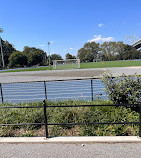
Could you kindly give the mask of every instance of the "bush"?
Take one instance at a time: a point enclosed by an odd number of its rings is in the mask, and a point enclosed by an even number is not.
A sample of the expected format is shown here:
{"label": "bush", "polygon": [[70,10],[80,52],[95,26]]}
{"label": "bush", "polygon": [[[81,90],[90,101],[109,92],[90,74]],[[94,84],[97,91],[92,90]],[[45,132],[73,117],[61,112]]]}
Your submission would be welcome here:
{"label": "bush", "polygon": [[[124,107],[90,107],[88,113],[86,113],[81,117],[83,118],[88,122],[102,122],[100,123],[109,122],[126,122],[137,121],[139,116],[138,115],[136,112],[132,112],[131,109],[127,109]],[[133,135],[137,135],[138,133],[138,126],[134,125],[126,125],[122,124],[118,125],[116,124],[110,125],[106,124],[102,125],[94,124],[96,125],[87,125],[81,126],[81,127],[80,135],[97,136],[110,136]]]}
{"label": "bush", "polygon": [[[105,107],[107,106],[99,107],[71,107],[57,108],[59,107],[53,108],[47,108],[47,117],[48,123],[84,123],[91,122],[89,123],[96,122],[135,122],[139,120],[139,114],[124,107]],[[84,125],[80,126],[76,125],[72,126],[66,125],[68,126],[60,125],[52,125],[48,126],[49,135],[53,136],[76,135],[86,135],[91,136],[98,135],[96,136],[111,135],[138,135],[138,125],[124,125]],[[27,123],[44,123],[44,112],[43,108],[35,109],[37,108],[28,109],[0,109],[0,124]],[[43,126],[31,126],[8,126],[0,127],[0,136],[40,136],[42,133],[42,137],[45,134]],[[107,105],[108,104],[114,104],[110,101],[104,101],[100,100],[100,101],[89,102],[81,101],[51,102],[47,102],[47,105],[82,105],[86,104],[88,105],[97,104],[101,105],[103,104]],[[16,106],[41,106],[42,102],[32,103],[27,103],[13,105]],[[7,104],[3,105],[1,104],[0,106],[13,106],[12,104]]]}
{"label": "bush", "polygon": [[[106,89],[105,90],[108,95],[109,99],[115,103],[115,104],[119,104],[123,103],[128,104],[126,103],[133,104],[139,104],[141,101],[141,76],[136,74],[127,76],[126,77],[124,73],[122,76],[113,77],[111,73],[107,72],[103,74],[102,80],[105,84],[106,85]],[[132,109],[136,111],[140,111],[139,110],[138,106],[137,108],[133,107]]]}

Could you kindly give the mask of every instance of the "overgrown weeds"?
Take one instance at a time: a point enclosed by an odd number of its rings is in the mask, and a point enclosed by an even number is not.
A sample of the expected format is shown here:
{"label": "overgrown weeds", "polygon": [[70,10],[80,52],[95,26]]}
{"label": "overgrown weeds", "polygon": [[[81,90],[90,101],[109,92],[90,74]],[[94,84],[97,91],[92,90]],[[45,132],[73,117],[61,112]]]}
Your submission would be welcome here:
{"label": "overgrown weeds", "polygon": [[[133,110],[132,112],[130,108],[120,107],[100,107],[94,106],[96,107],[65,107],[57,108],[59,107],[54,108],[50,107],[47,108],[47,115],[48,123],[73,123],[102,122],[125,122],[123,121],[131,122],[139,120],[139,114]],[[55,126],[55,125],[48,126],[49,131],[49,135],[54,136],[71,136],[69,135],[76,136],[80,135],[82,136],[86,135],[91,136],[125,135],[138,135],[138,125],[124,125],[122,124],[118,125],[114,125],[81,125],[80,126],[76,125],[71,126],[69,125],[66,126],[62,125]],[[24,108],[20,109],[0,109],[0,124],[33,123],[44,123],[44,113],[43,108],[35,108],[29,109]],[[15,136],[44,136],[45,131],[43,126],[32,125],[30,126],[6,126],[0,127],[0,137]],[[97,104],[113,104],[109,101],[98,100],[93,102],[81,101],[74,101],[52,102],[47,102],[47,105],[81,105],[86,104],[84,105]],[[15,104],[14,106],[38,106],[42,105],[42,102],[34,102],[32,103],[27,103]],[[12,104],[6,104],[0,106],[13,106]]]}

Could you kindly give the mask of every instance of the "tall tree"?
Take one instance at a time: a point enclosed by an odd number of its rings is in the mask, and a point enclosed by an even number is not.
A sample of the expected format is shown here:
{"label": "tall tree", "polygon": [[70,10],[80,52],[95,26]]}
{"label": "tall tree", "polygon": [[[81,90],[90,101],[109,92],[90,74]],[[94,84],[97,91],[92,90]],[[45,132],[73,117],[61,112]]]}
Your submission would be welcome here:
{"label": "tall tree", "polygon": [[43,60],[43,54],[42,53],[37,51],[32,51],[34,52],[30,52],[27,56],[28,64],[29,66],[38,65],[44,65]]}
{"label": "tall tree", "polygon": [[66,61],[68,59],[75,59],[77,58],[69,53],[67,53],[65,57]]}
{"label": "tall tree", "polygon": [[[8,60],[11,54],[15,51],[16,51],[16,50],[12,44],[11,44],[7,41],[2,40],[2,47],[4,58],[5,67],[6,66],[8,66],[9,62],[9,60]],[[0,53],[0,67],[2,67],[2,58]],[[1,49],[0,47],[0,51],[1,53]]]}
{"label": "tall tree", "polygon": [[[28,58],[28,64],[29,66],[38,64],[41,65],[45,65],[47,61],[47,57],[46,52],[45,52],[42,50],[38,48],[25,46],[23,52],[24,54],[25,52],[25,54]],[[40,59],[35,59],[36,57]]]}
{"label": "tall tree", "polygon": [[102,59],[105,60],[122,60],[135,59],[139,59],[141,56],[140,51],[137,50],[131,46],[126,44],[123,44],[123,42],[104,42],[101,46]]}
{"label": "tall tree", "polygon": [[[53,64],[53,60],[63,60],[61,55],[57,54],[52,54],[50,57],[50,59],[51,63],[50,61],[51,65]],[[49,57],[48,58],[49,60]]]}
{"label": "tall tree", "polygon": [[133,46],[128,45],[124,45],[124,50],[122,54],[122,59],[126,60],[130,59],[128,60],[133,59],[140,59],[141,57],[141,52],[132,47]]}
{"label": "tall tree", "polygon": [[79,50],[78,51],[77,57],[79,58],[81,62],[93,62],[93,59],[97,59],[98,54],[100,50],[100,44],[99,43],[91,42],[92,43],[89,42],[85,44],[84,47]]}
{"label": "tall tree", "polygon": [[124,46],[123,42],[104,42],[101,46],[102,59],[105,60],[109,61],[112,60],[119,60],[117,59],[122,58],[122,54],[124,50]]}
{"label": "tall tree", "polygon": [[22,67],[26,65],[27,65],[27,58],[25,54],[22,52],[16,51],[12,53],[9,58],[9,67]]}

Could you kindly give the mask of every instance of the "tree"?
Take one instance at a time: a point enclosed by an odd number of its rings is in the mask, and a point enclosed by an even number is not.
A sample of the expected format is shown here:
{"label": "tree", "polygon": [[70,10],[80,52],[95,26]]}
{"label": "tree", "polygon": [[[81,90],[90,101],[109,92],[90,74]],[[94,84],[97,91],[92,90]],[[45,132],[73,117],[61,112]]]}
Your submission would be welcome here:
{"label": "tree", "polygon": [[34,52],[30,52],[27,56],[28,64],[29,66],[38,65],[44,65],[43,60],[43,54],[42,53],[37,51],[32,51]]}
{"label": "tree", "polygon": [[122,59],[122,54],[124,50],[124,46],[123,42],[104,42],[101,46],[102,60],[110,61],[113,60],[120,60],[118,59],[122,60],[121,57]]}
{"label": "tree", "polygon": [[9,58],[9,67],[22,67],[26,65],[27,65],[27,58],[25,54],[21,52],[17,51],[16,51],[12,53]]}
{"label": "tree", "polygon": [[79,50],[78,51],[77,57],[80,59],[80,62],[93,62],[93,59],[97,59],[98,55],[100,50],[99,43],[91,42],[92,43],[89,42],[85,44],[84,47]]}
{"label": "tree", "polygon": [[[50,56],[50,60],[51,66],[53,64],[53,60],[63,60],[61,55],[57,54],[53,54]],[[48,58],[49,60],[49,57]]]}
{"label": "tree", "polygon": [[77,58],[69,53],[67,53],[65,57],[66,61],[68,59],[75,59]]}
{"label": "tree", "polygon": [[[30,57],[30,60],[29,58],[28,61],[29,66],[38,64],[39,63],[41,65],[45,65],[47,61],[47,57],[46,52],[45,52],[42,50],[38,48],[25,46],[23,52],[27,57]],[[36,57],[38,58],[39,57],[39,59],[35,59]],[[34,59],[31,59],[33,56]],[[38,56],[40,55],[40,57]],[[40,61],[41,60],[43,61]]]}
{"label": "tree", "polygon": [[[17,50],[13,47],[14,46],[7,41],[2,40],[2,48],[4,56],[5,67],[6,66],[8,66],[9,62],[9,60],[8,60],[11,54],[15,51]],[[0,67],[2,67],[2,63],[1,54],[0,57]],[[0,51],[1,53],[1,49],[0,47]]]}
{"label": "tree", "polygon": [[133,46],[128,45],[124,45],[124,50],[122,54],[122,59],[127,60],[136,59],[140,59],[141,57],[141,52],[132,47]]}
{"label": "tree", "polygon": [[141,54],[140,51],[137,50],[131,46],[126,44],[123,44],[123,42],[104,42],[101,46],[102,60],[110,61],[113,60],[124,60],[133,59],[137,59],[141,58]]}

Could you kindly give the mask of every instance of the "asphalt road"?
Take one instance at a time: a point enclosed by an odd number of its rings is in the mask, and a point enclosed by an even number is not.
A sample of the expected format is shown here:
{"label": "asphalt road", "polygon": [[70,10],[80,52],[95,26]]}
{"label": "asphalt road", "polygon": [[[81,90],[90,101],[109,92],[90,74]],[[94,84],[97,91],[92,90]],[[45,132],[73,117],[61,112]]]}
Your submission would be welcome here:
{"label": "asphalt road", "polygon": [[122,73],[125,73],[125,75],[135,74],[133,73],[141,74],[141,66],[136,66],[138,67],[124,67],[106,68],[102,68],[88,69],[84,69],[66,70],[56,70],[48,71],[50,70],[44,71],[40,71],[16,72],[10,72],[0,73],[0,83],[4,83],[19,82],[37,81],[57,80],[70,79],[94,77],[97,77],[102,76],[102,73],[108,70],[113,73],[114,76],[118,75],[122,75]]}
{"label": "asphalt road", "polygon": [[106,144],[100,143],[96,143],[98,144],[0,144],[0,158],[140,158],[141,156],[141,143],[122,143],[110,144],[104,143]]}

